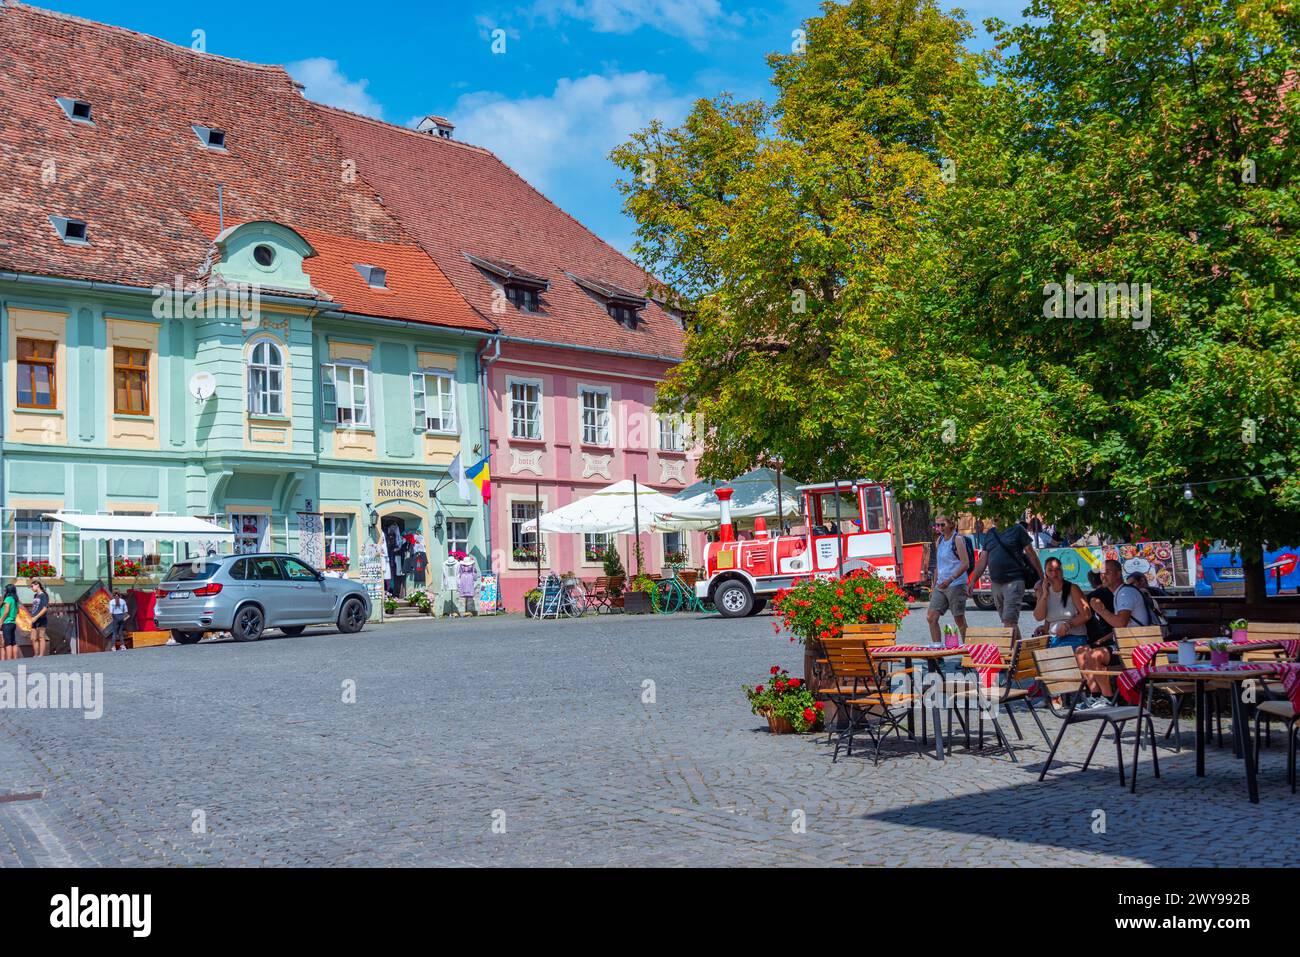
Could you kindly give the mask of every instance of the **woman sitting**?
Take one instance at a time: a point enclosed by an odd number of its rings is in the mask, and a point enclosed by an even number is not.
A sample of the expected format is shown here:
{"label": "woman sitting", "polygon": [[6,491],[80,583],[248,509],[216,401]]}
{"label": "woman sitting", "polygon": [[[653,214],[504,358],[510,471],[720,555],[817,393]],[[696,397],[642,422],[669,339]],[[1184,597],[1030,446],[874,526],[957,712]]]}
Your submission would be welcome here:
{"label": "woman sitting", "polygon": [[[1037,599],[1033,614],[1035,619],[1044,623],[1039,632],[1049,635],[1048,648],[1071,647],[1081,669],[1091,669],[1098,666],[1097,656],[1088,643],[1088,623],[1092,616],[1081,589],[1064,578],[1062,565],[1059,559],[1051,556],[1044,564],[1044,577],[1035,587]],[[1098,697],[1081,707],[1102,706],[1107,703],[1097,679],[1089,677],[1087,681],[1089,690]]]}

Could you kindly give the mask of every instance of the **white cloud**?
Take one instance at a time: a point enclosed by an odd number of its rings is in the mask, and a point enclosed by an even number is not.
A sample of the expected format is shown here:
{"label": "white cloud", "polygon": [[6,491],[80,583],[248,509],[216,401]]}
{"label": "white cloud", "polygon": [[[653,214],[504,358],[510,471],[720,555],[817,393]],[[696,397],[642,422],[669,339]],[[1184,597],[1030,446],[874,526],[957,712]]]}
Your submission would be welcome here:
{"label": "white cloud", "polygon": [[609,151],[656,118],[675,126],[685,117],[693,98],[674,94],[663,76],[642,71],[591,75],[575,79],[561,78],[551,94],[510,100],[498,94],[478,92],[460,97],[453,112],[457,139],[490,148],[532,184],[545,192],[559,183],[583,183],[600,188],[611,178],[607,158]]}
{"label": "white cloud", "polygon": [[293,78],[304,85],[304,93],[311,100],[353,112],[382,119],[383,111],[382,105],[367,92],[368,80],[364,79],[353,81],[341,72],[337,61],[322,57],[315,57],[289,64],[285,67]]}
{"label": "white cloud", "polygon": [[699,47],[724,23],[736,23],[736,18],[724,16],[720,0],[536,0],[530,10],[533,15],[543,17],[553,24],[561,17],[588,22],[595,32],[627,34],[646,26],[669,35],[681,37]]}

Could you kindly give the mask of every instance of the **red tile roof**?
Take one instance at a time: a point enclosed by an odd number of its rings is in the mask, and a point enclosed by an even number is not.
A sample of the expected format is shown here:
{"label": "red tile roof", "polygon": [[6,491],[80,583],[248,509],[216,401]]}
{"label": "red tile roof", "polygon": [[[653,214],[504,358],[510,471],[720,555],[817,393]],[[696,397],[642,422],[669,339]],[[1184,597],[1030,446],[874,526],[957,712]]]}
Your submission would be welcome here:
{"label": "red tile roof", "polygon": [[[223,186],[225,224],[271,219],[299,231],[320,253],[304,265],[314,284],[350,312],[486,331],[494,326],[474,311],[359,177],[349,183],[337,138],[282,67],[256,65],[195,51],[134,32],[7,2],[0,10],[0,167],[8,172],[0,198],[0,269],[137,286],[171,283],[176,275],[195,278],[216,233],[217,186]],[[90,245],[73,247],[62,242],[47,219],[53,214],[87,221]],[[59,95],[90,101],[94,126],[72,122],[54,100]],[[387,268],[391,292],[371,290],[352,267],[354,261]],[[201,146],[192,123],[225,130],[226,152]]]}
{"label": "red tile roof", "polygon": [[[674,359],[682,357],[683,332],[678,322],[653,300],[641,311],[636,330],[626,328],[610,317],[599,296],[582,288],[569,273],[608,287],[644,294],[651,280],[644,271],[560,209],[486,149],[424,133],[419,133],[329,107],[318,107],[342,140],[344,151],[357,159],[359,174],[368,180],[409,233],[427,250],[465,298],[511,337]],[[551,285],[541,296],[541,312],[527,313],[507,304],[504,313],[492,313],[494,284],[465,255],[514,265],[516,269],[544,277]]]}

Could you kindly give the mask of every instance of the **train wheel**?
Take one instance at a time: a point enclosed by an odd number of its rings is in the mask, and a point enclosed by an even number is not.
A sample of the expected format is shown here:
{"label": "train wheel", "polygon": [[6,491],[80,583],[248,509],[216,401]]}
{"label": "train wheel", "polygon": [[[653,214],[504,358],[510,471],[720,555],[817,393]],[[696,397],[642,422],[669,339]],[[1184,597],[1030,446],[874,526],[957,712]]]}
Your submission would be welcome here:
{"label": "train wheel", "polygon": [[744,617],[750,614],[754,603],[753,596],[748,586],[742,581],[732,580],[724,583],[717,588],[714,594],[714,603],[721,616],[728,618],[735,618]]}

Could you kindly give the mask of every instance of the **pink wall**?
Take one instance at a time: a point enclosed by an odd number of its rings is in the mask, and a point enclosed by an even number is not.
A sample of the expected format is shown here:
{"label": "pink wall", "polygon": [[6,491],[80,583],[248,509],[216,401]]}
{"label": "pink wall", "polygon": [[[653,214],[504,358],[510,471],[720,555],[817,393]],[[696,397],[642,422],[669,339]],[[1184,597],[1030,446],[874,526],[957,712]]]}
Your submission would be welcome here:
{"label": "pink wall", "polygon": [[[536,585],[536,566],[513,561],[511,543],[510,502],[534,502],[539,484],[543,511],[551,510],[622,479],[635,477],[644,484],[672,496],[694,481],[697,454],[660,452],[658,422],[653,413],[656,383],[669,367],[667,363],[558,348],[502,343],[501,357],[487,367],[492,482],[491,523],[493,566],[500,577],[503,602],[510,611],[522,610],[522,594]],[[511,439],[510,384],[514,379],[540,382],[542,393],[542,441]],[[600,565],[586,562],[582,535],[543,534],[546,553],[542,571],[571,571],[588,581],[604,573]],[[580,388],[586,386],[610,390],[610,446],[587,445],[582,442]],[[655,574],[663,569],[663,535],[642,533],[643,570]],[[614,542],[629,573],[634,573],[631,534],[615,536]],[[704,538],[702,532],[683,535],[692,565],[702,553]]]}

